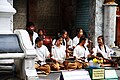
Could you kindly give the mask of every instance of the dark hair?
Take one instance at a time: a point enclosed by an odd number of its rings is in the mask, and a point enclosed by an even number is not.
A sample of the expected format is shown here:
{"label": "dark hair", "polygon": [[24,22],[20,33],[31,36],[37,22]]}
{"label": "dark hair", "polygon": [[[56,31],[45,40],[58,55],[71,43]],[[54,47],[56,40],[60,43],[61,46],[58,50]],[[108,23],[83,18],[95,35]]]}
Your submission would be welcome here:
{"label": "dark hair", "polygon": [[99,35],[97,39],[101,38],[103,42],[104,45],[104,38],[102,34],[100,37]]}
{"label": "dark hair", "polygon": [[77,28],[76,31],[76,35],[79,35],[77,34],[81,31],[79,30],[84,30],[81,28]]}
{"label": "dark hair", "polygon": [[34,26],[36,25],[32,22],[27,22],[26,27],[29,27],[33,25]]}
{"label": "dark hair", "polygon": [[64,29],[63,29],[60,34],[62,35],[66,32],[68,32]]}
{"label": "dark hair", "polygon": [[[78,46],[81,42],[86,40],[86,37],[85,36],[81,36],[78,44]],[[86,51],[86,47],[83,45],[82,45],[84,48]]]}
{"label": "dark hair", "polygon": [[37,37],[35,40],[36,45],[39,41],[43,41],[43,38],[41,37]]}
{"label": "dark hair", "polygon": [[61,38],[63,37],[61,35],[57,35],[55,39],[56,39],[56,41],[60,39]]}
{"label": "dark hair", "polygon": [[28,34],[32,36],[33,36],[33,31],[29,30],[27,30]]}
{"label": "dark hair", "polygon": [[43,29],[38,29],[38,32],[37,32],[40,37],[39,32],[42,31],[43,32],[43,36],[44,34],[45,36],[44,31]]}
{"label": "dark hair", "polygon": [[38,34],[41,30],[44,34],[44,30],[42,29],[38,29]]}
{"label": "dark hair", "polygon": [[78,44],[82,43],[81,42],[86,40],[85,36],[81,36]]}

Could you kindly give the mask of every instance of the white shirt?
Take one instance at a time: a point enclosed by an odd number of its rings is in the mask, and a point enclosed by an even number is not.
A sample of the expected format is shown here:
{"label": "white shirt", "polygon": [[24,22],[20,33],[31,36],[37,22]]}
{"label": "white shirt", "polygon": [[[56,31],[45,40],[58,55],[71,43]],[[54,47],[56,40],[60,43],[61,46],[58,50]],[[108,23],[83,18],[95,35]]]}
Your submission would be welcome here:
{"label": "white shirt", "polygon": [[36,48],[37,56],[37,60],[43,61],[41,62],[41,66],[42,65],[47,63],[45,61],[49,54],[50,54],[47,47],[44,45],[43,44],[40,48]]}
{"label": "white shirt", "polygon": [[75,46],[80,42],[78,41],[80,40],[77,36],[73,38],[73,46]]}
{"label": "white shirt", "polygon": [[33,32],[33,47],[35,47],[35,41],[38,36],[39,35],[35,32]]}
{"label": "white shirt", "polygon": [[70,40],[67,42],[67,45],[69,45],[68,49],[69,48],[73,48],[72,44],[73,45],[72,39],[68,39]]}
{"label": "white shirt", "polygon": [[74,48],[73,52],[73,56],[77,57],[75,58],[85,57],[86,58],[89,53],[87,46],[86,48],[85,48],[79,45],[78,45]]}
{"label": "white shirt", "polygon": [[[104,46],[106,47],[106,52],[105,52],[105,48],[101,48],[100,50],[99,46],[95,46],[95,48],[93,50],[94,51],[94,54],[96,56],[99,51],[103,55],[104,58],[107,58],[111,56],[111,54],[113,54],[114,52],[112,49],[109,49],[107,45]],[[107,52],[107,53],[106,53]]]}
{"label": "white shirt", "polygon": [[53,45],[55,45],[56,41],[56,39],[53,39],[52,44]]}
{"label": "white shirt", "polygon": [[60,48],[55,45],[52,47],[52,56],[53,54],[52,58],[58,61],[63,62],[64,61],[66,57],[66,53],[65,50],[66,50],[65,46],[61,45]]}

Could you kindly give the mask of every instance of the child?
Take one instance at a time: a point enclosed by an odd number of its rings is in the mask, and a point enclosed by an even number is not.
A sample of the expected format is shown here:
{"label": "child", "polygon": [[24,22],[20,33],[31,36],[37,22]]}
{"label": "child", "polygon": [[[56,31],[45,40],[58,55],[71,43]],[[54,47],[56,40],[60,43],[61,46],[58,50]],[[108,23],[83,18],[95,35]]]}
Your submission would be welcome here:
{"label": "child", "polygon": [[52,57],[52,58],[54,62],[52,66],[50,67],[54,70],[59,70],[60,68],[60,64],[62,64],[64,62],[67,55],[65,51],[66,51],[66,47],[62,45],[62,43],[63,39],[61,35],[57,35],[59,36],[56,36],[56,41],[54,46],[52,46],[52,51],[51,49]]}
{"label": "child", "polygon": [[[52,56],[53,54],[52,58],[54,61],[53,65],[50,67],[54,70],[64,69],[65,67],[73,67],[71,68],[75,67],[76,69],[76,65],[74,64],[70,64],[65,62],[65,59],[69,57],[68,54],[67,52],[66,54],[66,47],[62,45],[62,43],[63,39],[61,35],[59,35],[56,39],[56,43],[55,44],[52,48]],[[71,65],[72,66],[70,66],[70,65]]]}
{"label": "child", "polygon": [[[83,35],[80,39],[80,40],[77,46],[74,48],[73,55],[76,59],[77,60],[79,60],[80,58],[81,62],[88,62],[87,59],[88,55],[90,54],[87,47],[84,46],[86,42],[86,39]],[[81,68],[82,66],[78,64],[80,64],[78,61],[77,64],[78,68]],[[84,64],[84,65],[88,66],[85,64]]]}
{"label": "child", "polygon": [[48,58],[50,58],[50,54],[46,46],[44,45],[43,44],[43,38],[41,37],[37,37],[35,41],[36,45],[35,49],[36,47],[37,57],[36,59],[38,63],[35,64],[35,68],[38,70],[44,71],[46,73],[44,74],[49,74],[51,70],[49,65],[47,64],[46,64],[45,60]]}

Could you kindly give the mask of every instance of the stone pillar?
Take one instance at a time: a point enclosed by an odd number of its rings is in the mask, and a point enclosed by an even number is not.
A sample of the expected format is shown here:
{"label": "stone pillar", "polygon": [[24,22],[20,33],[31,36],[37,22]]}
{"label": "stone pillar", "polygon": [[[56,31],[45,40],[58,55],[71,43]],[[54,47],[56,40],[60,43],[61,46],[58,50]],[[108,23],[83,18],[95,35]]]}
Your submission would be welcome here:
{"label": "stone pillar", "polygon": [[10,20],[14,13],[15,15],[16,11],[12,6],[7,0],[0,0],[0,34],[11,34],[14,32],[12,30],[14,29],[11,29]]}
{"label": "stone pillar", "polygon": [[116,3],[108,4],[110,3],[105,3],[104,6],[104,36],[105,44],[112,48],[113,47],[115,47],[115,43],[116,29],[116,8],[117,4]]}
{"label": "stone pillar", "polygon": [[[13,16],[11,16],[10,21],[10,27],[13,32],[14,27],[13,29]],[[7,0],[11,5],[12,7],[13,5],[13,0]]]}

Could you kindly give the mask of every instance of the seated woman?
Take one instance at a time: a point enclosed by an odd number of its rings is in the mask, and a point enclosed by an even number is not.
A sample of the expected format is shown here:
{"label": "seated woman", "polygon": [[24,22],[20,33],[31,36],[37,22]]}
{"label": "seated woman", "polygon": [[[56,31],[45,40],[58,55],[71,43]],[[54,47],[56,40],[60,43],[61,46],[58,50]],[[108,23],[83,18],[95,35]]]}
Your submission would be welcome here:
{"label": "seated woman", "polygon": [[108,59],[111,59],[111,54],[113,54],[115,52],[111,49],[106,45],[105,45],[103,36],[100,36],[97,38],[98,46],[95,46],[94,53],[94,55],[100,57]]}
{"label": "seated woman", "polygon": [[115,52],[111,49],[106,45],[105,45],[103,36],[99,36],[97,39],[98,43],[98,46],[95,46],[94,53],[95,56],[97,56],[97,58],[103,59],[103,63],[112,64],[112,65],[116,65],[117,63],[111,60],[111,54],[113,54]]}
{"label": "seated woman", "polygon": [[36,45],[35,46],[37,54],[37,59],[36,57],[37,63],[35,63],[35,67],[37,70],[41,70],[42,71],[46,73],[44,74],[49,74],[51,70],[49,65],[47,64],[46,64],[45,60],[46,62],[46,58],[50,58],[50,53],[45,45],[43,45],[43,38],[41,37],[37,37],[35,41]]}
{"label": "seated woman", "polygon": [[79,41],[82,35],[83,37],[84,33],[84,32],[82,28],[77,28],[76,31],[76,35],[73,39],[72,44],[73,42],[72,46],[73,44],[73,49],[76,47],[79,42]]}
{"label": "seated woman", "polygon": [[[54,47],[53,45],[51,52],[52,50],[51,54],[52,52],[52,57],[50,58],[52,58],[54,63],[51,65],[51,69],[56,70],[65,69],[63,68],[68,67],[69,64],[66,62],[65,63],[65,59],[69,56],[68,55],[66,52],[66,47],[61,44],[63,40],[61,39],[63,39],[61,35],[59,35],[56,37],[56,41]],[[74,66],[76,65],[72,65],[70,66]]]}
{"label": "seated woman", "polygon": [[[77,60],[79,60],[80,58],[81,62],[87,62],[87,58],[90,53],[88,50],[88,48],[84,46],[86,42],[86,38],[83,36],[82,36],[79,41],[78,45],[74,48],[73,52],[73,56],[76,57]],[[82,66],[78,64],[80,63],[78,62],[77,61],[78,65],[78,68],[82,68]]]}

